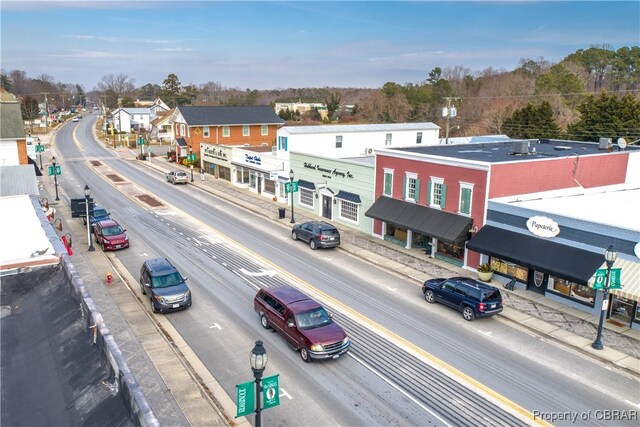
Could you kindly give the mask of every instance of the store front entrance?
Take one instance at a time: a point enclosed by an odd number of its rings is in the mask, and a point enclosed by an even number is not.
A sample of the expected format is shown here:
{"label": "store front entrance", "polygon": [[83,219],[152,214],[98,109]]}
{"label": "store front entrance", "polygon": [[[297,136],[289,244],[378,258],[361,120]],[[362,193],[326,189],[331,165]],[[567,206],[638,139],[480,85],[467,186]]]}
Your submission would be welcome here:
{"label": "store front entrance", "polygon": [[548,281],[548,275],[540,271],[533,270],[529,277],[526,289],[543,295],[545,294],[546,284]]}
{"label": "store front entrance", "polygon": [[322,195],[322,216],[330,220],[332,219],[332,197],[326,196],[327,195]]}

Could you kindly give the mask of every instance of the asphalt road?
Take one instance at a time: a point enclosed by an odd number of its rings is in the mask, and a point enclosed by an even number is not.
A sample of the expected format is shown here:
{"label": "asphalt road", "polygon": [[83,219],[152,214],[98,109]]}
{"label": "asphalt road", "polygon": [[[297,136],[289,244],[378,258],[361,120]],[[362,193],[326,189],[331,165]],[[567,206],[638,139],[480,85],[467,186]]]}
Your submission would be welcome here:
{"label": "asphalt road", "polygon": [[[107,208],[127,230],[133,246],[117,255],[135,278],[144,259],[163,255],[173,260],[184,275],[188,276],[195,302],[190,310],[168,315],[173,324],[231,397],[235,397],[235,385],[252,379],[247,357],[256,339],[264,340],[270,359],[265,375],[280,374],[281,406],[263,412],[264,423],[287,425],[471,425],[512,425],[520,423],[518,408],[533,412],[584,414],[598,409],[639,410],[640,390],[637,379],[604,367],[585,356],[570,351],[495,318],[465,322],[459,314],[439,305],[427,305],[417,285],[338,250],[311,251],[305,243],[292,241],[287,228],[190,186],[171,186],[163,176],[138,162],[120,160],[112,151],[95,142],[91,131],[94,115],[86,116],[80,123],[68,123],[56,135],[56,146],[63,172],[58,181],[70,196],[82,197],[85,183],[89,185],[98,204]],[[278,335],[262,329],[251,303],[257,287],[294,284],[319,297],[353,338],[352,352],[336,361],[306,364]],[[112,169],[118,176],[147,190],[147,194],[158,198],[165,206],[151,211],[117,190],[127,186],[95,173],[85,160],[96,160]],[[621,425],[625,422],[598,420],[595,415],[581,421],[581,425]],[[570,425],[570,420],[556,423]]]}

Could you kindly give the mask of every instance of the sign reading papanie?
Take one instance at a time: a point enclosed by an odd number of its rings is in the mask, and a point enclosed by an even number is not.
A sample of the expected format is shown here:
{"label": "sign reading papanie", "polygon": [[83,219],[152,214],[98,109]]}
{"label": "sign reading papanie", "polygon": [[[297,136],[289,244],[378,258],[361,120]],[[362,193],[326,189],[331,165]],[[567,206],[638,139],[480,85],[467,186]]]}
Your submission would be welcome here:
{"label": "sign reading papanie", "polygon": [[535,216],[528,219],[526,223],[528,228],[531,233],[539,237],[548,238],[554,237],[558,235],[560,230],[558,224],[553,220],[547,217],[539,216]]}

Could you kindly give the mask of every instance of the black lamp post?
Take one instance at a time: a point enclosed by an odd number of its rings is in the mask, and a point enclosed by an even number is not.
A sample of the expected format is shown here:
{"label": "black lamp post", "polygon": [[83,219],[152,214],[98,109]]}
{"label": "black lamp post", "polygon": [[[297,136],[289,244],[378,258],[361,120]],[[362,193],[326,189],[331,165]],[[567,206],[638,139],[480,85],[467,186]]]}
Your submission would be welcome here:
{"label": "black lamp post", "polygon": [[251,352],[250,357],[250,364],[254,375],[256,386],[255,391],[256,399],[255,422],[255,427],[261,427],[261,403],[260,394],[262,390],[261,384],[261,380],[268,361],[268,357],[262,341],[258,340]]}
{"label": "black lamp post", "polygon": [[85,185],[84,189],[85,199],[86,211],[86,215],[87,233],[89,246],[88,249],[90,251],[94,251],[93,243],[90,230],[91,230],[89,211],[90,199],[90,189],[88,185]]}
{"label": "black lamp post", "polygon": [[603,349],[602,336],[602,332],[606,309],[606,302],[608,298],[609,285],[611,269],[617,257],[617,253],[613,245],[610,245],[605,252],[604,256],[605,258],[607,268],[605,285],[603,291],[602,307],[600,315],[599,323],[598,327],[597,336],[595,340],[592,344],[592,348],[599,350]]}
{"label": "black lamp post", "polygon": [[190,182],[194,182],[193,173],[193,148],[191,145],[189,148],[189,160],[190,164],[191,176]]}
{"label": "black lamp post", "polygon": [[40,155],[40,170],[43,170],[42,161],[42,153],[43,149],[41,143],[39,142],[38,141],[37,148]]}
{"label": "black lamp post", "polygon": [[290,223],[295,223],[294,214],[294,189],[293,185],[294,177],[294,172],[291,168],[289,174],[289,175],[291,186],[291,219]]}
{"label": "black lamp post", "polygon": [[56,195],[55,200],[57,201],[61,200],[59,198],[58,192],[57,175],[56,164],[57,166],[57,164],[55,156],[52,157],[52,162],[54,179],[55,193]]}

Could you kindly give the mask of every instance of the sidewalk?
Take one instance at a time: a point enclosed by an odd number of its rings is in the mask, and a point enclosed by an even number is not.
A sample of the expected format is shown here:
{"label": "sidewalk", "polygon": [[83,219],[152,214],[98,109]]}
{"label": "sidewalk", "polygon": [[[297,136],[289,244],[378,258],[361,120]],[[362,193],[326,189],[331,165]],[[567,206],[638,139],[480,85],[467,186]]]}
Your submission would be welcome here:
{"label": "sidewalk", "polygon": [[[591,344],[596,337],[599,318],[523,289],[510,290],[502,289],[505,308],[500,316],[548,338],[578,350],[596,359],[621,367],[640,376],[640,331],[620,326],[608,321],[604,323],[603,336],[604,349],[599,351],[592,348]],[[341,249],[368,261],[421,283],[428,278],[452,276],[456,275],[474,277],[472,272],[437,259],[426,258],[422,250],[404,248],[352,229],[334,223],[341,233]],[[287,208],[286,218],[290,218],[290,207],[235,186],[229,182],[206,174],[205,181],[201,182],[199,173],[194,173],[194,182],[189,183],[212,194],[226,199],[289,228],[290,222],[278,218],[278,208]],[[181,168],[190,173],[189,169],[178,164],[168,162],[166,157],[157,156],[141,163],[162,173]],[[296,222],[324,219],[300,209],[294,211]],[[117,149],[118,154],[123,158],[134,159],[137,154],[128,149]],[[500,286],[500,282],[495,282],[494,286]]]}

